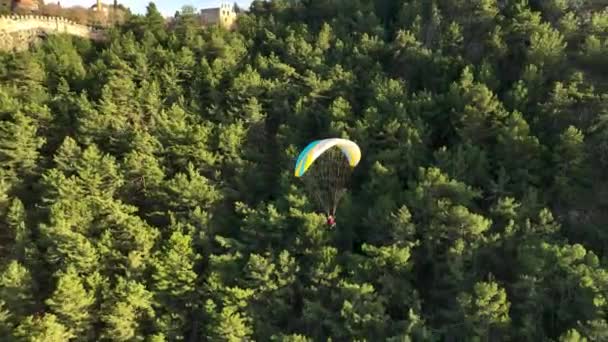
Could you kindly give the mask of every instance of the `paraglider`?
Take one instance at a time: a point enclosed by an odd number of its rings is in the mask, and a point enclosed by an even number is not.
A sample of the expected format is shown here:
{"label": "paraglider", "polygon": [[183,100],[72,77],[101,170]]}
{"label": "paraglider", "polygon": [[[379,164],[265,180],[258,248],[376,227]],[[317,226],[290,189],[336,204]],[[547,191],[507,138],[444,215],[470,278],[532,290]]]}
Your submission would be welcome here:
{"label": "paraglider", "polygon": [[339,202],[346,190],[346,186],[353,169],[359,162],[361,158],[361,151],[357,144],[350,140],[337,138],[330,138],[328,139],[316,140],[310,143],[300,154],[296,162],[294,173],[295,176],[302,179],[307,189],[327,215],[327,224],[331,227],[335,227],[335,213]]}

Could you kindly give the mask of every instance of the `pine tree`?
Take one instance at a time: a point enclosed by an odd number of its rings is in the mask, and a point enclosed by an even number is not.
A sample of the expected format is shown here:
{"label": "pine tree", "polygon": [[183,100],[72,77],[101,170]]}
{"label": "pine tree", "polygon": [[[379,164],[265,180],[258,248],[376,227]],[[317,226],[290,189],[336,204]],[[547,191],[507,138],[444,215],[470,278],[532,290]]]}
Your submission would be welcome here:
{"label": "pine tree", "polygon": [[23,263],[29,267],[35,267],[38,261],[38,251],[32,240],[32,232],[28,226],[25,208],[23,204],[18,198],[13,198],[6,214],[6,222],[10,230],[10,234],[12,238],[11,244],[11,257]]}
{"label": "pine tree", "polygon": [[20,112],[16,112],[10,121],[4,121],[0,122],[0,161],[5,167],[14,181],[18,178],[32,176],[36,171],[36,165],[39,155],[38,149],[44,144],[45,139],[37,135],[37,127],[34,121]]}
{"label": "pine tree", "polygon": [[12,315],[12,320],[19,320],[32,312],[35,308],[36,303],[35,300],[36,287],[32,276],[29,270],[23,266],[20,262],[13,260],[6,265],[0,275],[0,299]]}
{"label": "pine tree", "polygon": [[86,336],[92,317],[90,310],[95,302],[94,296],[86,290],[80,277],[74,268],[70,267],[66,272],[59,272],[55,291],[52,296],[45,301],[52,313],[56,315],[58,319],[70,332],[76,336]]}
{"label": "pine tree", "polygon": [[116,287],[105,295],[106,301],[102,303],[101,320],[105,325],[100,337],[118,341],[127,341],[142,338],[142,326],[144,322],[154,316],[154,311],[152,307],[152,294],[146,290],[145,285],[137,282],[120,277],[117,281]]}
{"label": "pine tree", "polygon": [[35,317],[33,316],[29,316],[25,318],[15,330],[13,333],[17,341],[40,342],[61,342],[69,340],[75,337],[66,327],[61,324],[56,316],[52,314],[45,314],[42,316]]}
{"label": "pine tree", "polygon": [[182,338],[189,322],[194,316],[191,312],[196,308],[197,296],[196,285],[197,275],[194,271],[197,263],[201,257],[192,250],[192,238],[176,230],[171,235],[162,251],[155,256],[154,271],[152,275],[159,313],[165,313],[159,323],[162,332],[168,339]]}
{"label": "pine tree", "polygon": [[[507,328],[510,320],[509,315],[509,309],[510,305],[507,299],[506,291],[494,282],[479,282],[474,285],[472,294],[466,293],[461,293],[457,299],[464,313],[465,325],[469,329],[471,329],[472,336],[484,338],[488,339],[493,328]],[[501,335],[491,335],[495,337]]]}

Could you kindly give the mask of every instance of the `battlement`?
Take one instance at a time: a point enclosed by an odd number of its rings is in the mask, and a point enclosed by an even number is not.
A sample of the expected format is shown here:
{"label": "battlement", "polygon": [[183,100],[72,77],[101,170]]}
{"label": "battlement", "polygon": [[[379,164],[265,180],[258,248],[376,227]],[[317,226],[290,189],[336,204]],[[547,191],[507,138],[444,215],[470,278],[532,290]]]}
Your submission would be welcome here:
{"label": "battlement", "polygon": [[35,20],[40,21],[51,22],[57,21],[72,24],[78,25],[78,24],[66,18],[61,17],[57,17],[38,15],[0,15],[0,22],[22,21],[25,20]]}
{"label": "battlement", "polygon": [[95,39],[101,39],[105,30],[86,25],[79,24],[71,20],[62,17],[58,17],[37,15],[0,15],[0,30],[9,33],[21,31],[26,31],[34,29],[40,29],[48,33],[65,33]]}

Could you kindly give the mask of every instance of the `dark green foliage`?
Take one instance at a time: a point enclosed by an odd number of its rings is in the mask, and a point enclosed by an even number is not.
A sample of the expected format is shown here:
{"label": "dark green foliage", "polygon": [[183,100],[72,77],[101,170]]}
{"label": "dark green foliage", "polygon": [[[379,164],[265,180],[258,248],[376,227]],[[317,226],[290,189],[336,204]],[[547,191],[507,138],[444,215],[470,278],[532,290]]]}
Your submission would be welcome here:
{"label": "dark green foliage", "polygon": [[[255,0],[233,32],[217,27],[202,28],[193,7],[184,7],[168,26],[152,2],[143,16],[131,16],[124,26],[112,30],[109,42],[94,44],[64,36],[51,38],[33,51],[0,55],[0,334],[7,341],[356,341],[608,341],[608,127],[607,58],[608,9],[598,1],[532,0],[406,0]],[[292,172],[297,154],[309,141],[332,136],[353,139],[364,153],[337,213],[337,226],[331,230]]]}

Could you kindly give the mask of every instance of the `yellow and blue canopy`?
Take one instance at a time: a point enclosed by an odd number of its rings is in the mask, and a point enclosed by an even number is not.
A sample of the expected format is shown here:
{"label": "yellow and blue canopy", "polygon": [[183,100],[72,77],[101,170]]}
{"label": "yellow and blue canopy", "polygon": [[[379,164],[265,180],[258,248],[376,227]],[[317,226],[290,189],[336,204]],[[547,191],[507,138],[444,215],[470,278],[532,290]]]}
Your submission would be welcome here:
{"label": "yellow and blue canopy", "polygon": [[301,177],[319,156],[329,149],[335,146],[341,150],[348,160],[350,166],[355,167],[359,162],[361,158],[361,151],[357,144],[347,139],[333,138],[317,140],[310,143],[300,154],[297,160],[294,172],[296,177]]}

